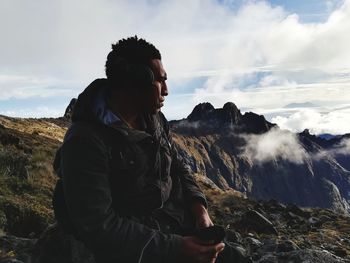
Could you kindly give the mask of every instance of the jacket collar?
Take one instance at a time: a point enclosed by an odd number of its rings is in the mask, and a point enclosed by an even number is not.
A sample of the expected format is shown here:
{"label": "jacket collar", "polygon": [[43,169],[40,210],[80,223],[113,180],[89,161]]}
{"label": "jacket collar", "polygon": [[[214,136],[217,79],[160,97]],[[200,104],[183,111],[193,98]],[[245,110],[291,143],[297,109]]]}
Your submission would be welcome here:
{"label": "jacket collar", "polygon": [[81,118],[96,122],[103,125],[110,127],[125,137],[126,140],[131,141],[139,141],[151,136],[155,139],[159,139],[161,135],[161,127],[158,114],[148,114],[144,113],[139,116],[141,122],[142,130],[130,128],[126,123],[109,109],[107,105],[107,99],[109,95],[108,82],[106,79],[98,79],[94,81],[79,95],[77,103],[79,109],[77,109],[75,119]]}
{"label": "jacket collar", "polygon": [[159,119],[158,119],[156,114],[152,114],[145,115],[147,114],[142,114],[140,117],[141,122],[143,130],[140,130],[131,128],[125,124],[120,124],[119,122],[115,122],[107,125],[117,131],[124,136],[126,140],[131,141],[140,141],[146,138],[152,138],[158,140],[160,139],[161,135],[161,127],[159,123]]}

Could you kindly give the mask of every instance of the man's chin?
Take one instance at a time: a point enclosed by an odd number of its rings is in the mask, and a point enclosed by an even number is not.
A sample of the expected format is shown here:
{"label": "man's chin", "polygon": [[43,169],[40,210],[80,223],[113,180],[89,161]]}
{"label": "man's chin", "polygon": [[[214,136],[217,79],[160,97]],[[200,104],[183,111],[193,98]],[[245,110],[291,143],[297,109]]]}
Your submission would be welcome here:
{"label": "man's chin", "polygon": [[146,110],[147,113],[150,114],[156,114],[161,111],[161,108],[154,108]]}
{"label": "man's chin", "polygon": [[157,108],[154,110],[154,114],[156,114],[161,111],[161,108]]}

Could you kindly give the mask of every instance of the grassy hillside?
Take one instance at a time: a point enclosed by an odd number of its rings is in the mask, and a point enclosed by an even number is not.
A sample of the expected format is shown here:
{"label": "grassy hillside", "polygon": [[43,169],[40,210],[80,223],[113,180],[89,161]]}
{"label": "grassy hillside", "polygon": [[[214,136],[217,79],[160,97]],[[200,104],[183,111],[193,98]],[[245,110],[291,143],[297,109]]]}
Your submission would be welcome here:
{"label": "grassy hillside", "polygon": [[7,232],[20,237],[37,237],[40,233],[48,224],[53,222],[53,214],[51,206],[51,198],[56,180],[52,167],[55,152],[63,138],[66,129],[66,125],[59,126],[50,120],[36,119],[28,119],[12,118],[0,116],[0,231]]}

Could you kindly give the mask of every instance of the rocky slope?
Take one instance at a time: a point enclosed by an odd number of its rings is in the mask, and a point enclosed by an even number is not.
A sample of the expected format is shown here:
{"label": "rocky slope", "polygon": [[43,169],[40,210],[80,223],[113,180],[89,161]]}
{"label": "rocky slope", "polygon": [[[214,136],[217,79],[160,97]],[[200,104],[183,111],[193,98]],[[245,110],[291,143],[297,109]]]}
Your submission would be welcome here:
{"label": "rocky slope", "polygon": [[[347,141],[348,135],[327,140],[312,135],[305,131],[299,134],[282,131],[275,125],[266,121],[264,117],[251,113],[242,114],[233,103],[226,103],[222,109],[216,109],[208,103],[198,105],[186,119],[170,122],[174,138],[178,144],[181,153],[192,168],[197,179],[209,200],[209,211],[216,224],[223,225],[227,231],[227,239],[250,255],[255,262],[350,262],[350,217],[346,215],[348,200],[346,195],[349,190],[349,154]],[[62,140],[69,123],[69,117],[74,106],[74,99],[66,110],[66,117],[55,119],[25,119],[0,116],[0,262],[94,262],[90,254],[83,245],[69,236],[60,234],[55,225],[51,204],[52,191],[56,181],[51,165],[55,152]],[[298,205],[311,207],[302,208]]]}

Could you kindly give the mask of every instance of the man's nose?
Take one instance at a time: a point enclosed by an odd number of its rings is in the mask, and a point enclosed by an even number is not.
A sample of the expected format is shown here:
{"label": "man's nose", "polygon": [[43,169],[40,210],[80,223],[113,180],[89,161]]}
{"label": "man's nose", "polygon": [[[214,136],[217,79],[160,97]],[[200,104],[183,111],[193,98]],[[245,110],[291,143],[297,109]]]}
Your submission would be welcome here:
{"label": "man's nose", "polygon": [[163,96],[167,96],[168,94],[168,90],[167,85],[165,82],[162,86],[162,94]]}

